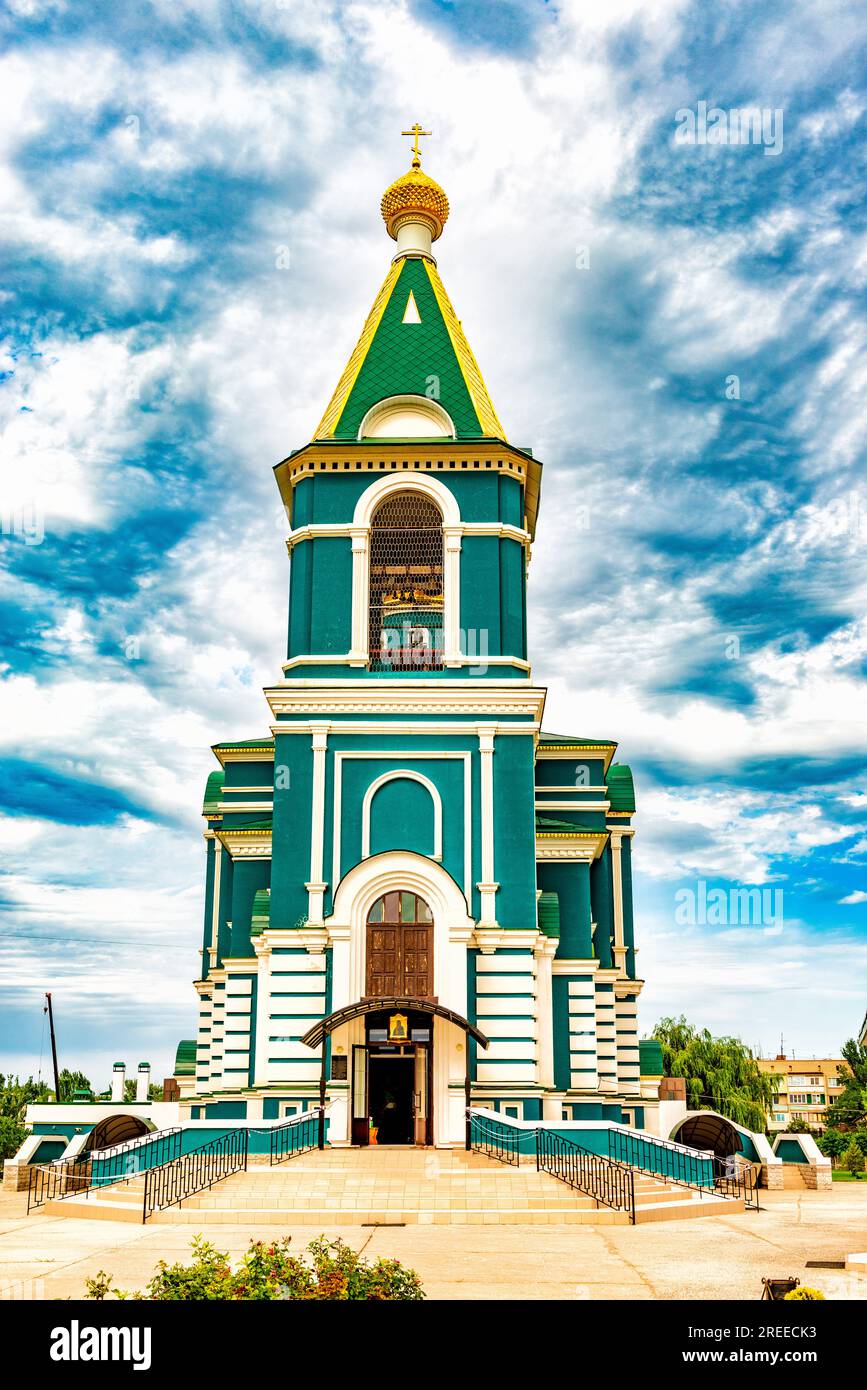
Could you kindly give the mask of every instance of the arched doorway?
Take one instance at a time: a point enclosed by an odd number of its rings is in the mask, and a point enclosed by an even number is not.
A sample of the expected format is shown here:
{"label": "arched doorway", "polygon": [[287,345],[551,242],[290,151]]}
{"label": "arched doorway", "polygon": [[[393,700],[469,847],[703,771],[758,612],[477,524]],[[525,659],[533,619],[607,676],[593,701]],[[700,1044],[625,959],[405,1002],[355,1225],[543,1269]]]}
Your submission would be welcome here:
{"label": "arched doorway", "polygon": [[366,981],[365,998],[405,997],[434,1000],[433,943],[433,918],[429,907],[423,898],[414,892],[392,891],[379,898],[368,911],[366,929]]}

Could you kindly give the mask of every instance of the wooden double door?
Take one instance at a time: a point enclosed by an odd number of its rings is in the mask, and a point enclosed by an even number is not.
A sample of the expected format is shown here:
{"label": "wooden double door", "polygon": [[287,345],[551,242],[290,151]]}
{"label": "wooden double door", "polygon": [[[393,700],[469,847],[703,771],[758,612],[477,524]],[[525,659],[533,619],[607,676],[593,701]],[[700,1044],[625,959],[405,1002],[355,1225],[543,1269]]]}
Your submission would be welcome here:
{"label": "wooden double door", "polygon": [[366,950],[366,996],[373,998],[433,998],[433,921],[426,903],[414,893],[393,892],[378,900],[368,914]]}

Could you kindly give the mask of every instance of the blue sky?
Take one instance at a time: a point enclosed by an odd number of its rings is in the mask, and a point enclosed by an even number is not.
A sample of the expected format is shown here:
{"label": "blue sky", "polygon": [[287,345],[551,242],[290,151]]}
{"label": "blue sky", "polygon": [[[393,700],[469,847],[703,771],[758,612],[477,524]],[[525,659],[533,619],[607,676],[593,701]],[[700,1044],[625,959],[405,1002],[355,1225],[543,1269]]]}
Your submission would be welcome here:
{"label": "blue sky", "polygon": [[[799,1053],[835,1053],[867,1008],[867,697],[865,407],[867,15],[858,3],[756,5],[614,0],[605,4],[291,0],[156,0],[84,7],[59,0],[8,0],[2,15],[0,229],[4,245],[0,587],[0,897],[5,947],[0,985],[0,1071],[39,1067],[42,989],[55,990],[62,1057],[104,1084],[115,1056],[169,1069],[176,1038],[191,1034],[202,878],[201,793],[217,737],[259,735],[268,727],[261,687],[280,673],[288,571],[272,464],[311,436],[392,254],[377,212],[381,191],[407,164],[401,129],[417,117],[434,130],[425,161],[453,204],[438,261],[510,437],[545,460],[545,483],[530,585],[534,675],[549,686],[547,728],[617,738],[637,783],[636,892],[645,1029],[671,1011],[774,1052],[781,1032]],[[782,112],[782,145],[680,143],[677,113],[700,104]],[[748,926],[676,922],[677,893],[708,887],[782,889],[783,917]]]}

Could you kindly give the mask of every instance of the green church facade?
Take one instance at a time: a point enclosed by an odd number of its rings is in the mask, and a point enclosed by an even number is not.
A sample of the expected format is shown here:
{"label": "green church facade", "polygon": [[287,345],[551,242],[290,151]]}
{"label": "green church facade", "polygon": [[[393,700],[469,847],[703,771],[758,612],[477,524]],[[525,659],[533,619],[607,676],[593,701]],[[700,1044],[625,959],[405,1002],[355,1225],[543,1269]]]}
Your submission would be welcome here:
{"label": "green church facade", "polygon": [[528,658],[527,585],[543,468],[529,449],[510,445],[438,272],[432,248],[449,213],[445,196],[416,159],[383,197],[383,214],[398,251],[313,440],[278,463],[274,473],[289,522],[290,581],[286,657],[279,679],[265,691],[268,711],[257,737],[214,745],[217,768],[205,789],[205,898],[197,1039],[184,1044],[177,1075],[183,1113],[192,1121],[279,1119],[317,1105],[324,1086],[330,1143],[463,1143],[467,1088],[473,1105],[528,1120],[645,1123],[656,1092],[642,1094],[636,1012],[639,993],[632,896],[633,779],[608,738],[543,732],[545,689],[534,681]]}

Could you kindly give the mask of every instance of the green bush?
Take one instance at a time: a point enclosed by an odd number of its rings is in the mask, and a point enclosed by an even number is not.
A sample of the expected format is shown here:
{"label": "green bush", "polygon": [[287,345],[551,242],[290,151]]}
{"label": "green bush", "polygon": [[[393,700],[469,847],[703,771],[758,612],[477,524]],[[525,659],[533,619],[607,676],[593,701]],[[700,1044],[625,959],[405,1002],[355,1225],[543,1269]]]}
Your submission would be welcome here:
{"label": "green bush", "polygon": [[785,1293],[783,1301],[825,1301],[825,1295],[820,1291],[814,1288],[807,1286],[800,1286]]}
{"label": "green bush", "polygon": [[337,1300],[392,1301],[418,1301],[425,1297],[417,1274],[394,1260],[380,1258],[370,1263],[340,1239],[328,1241],[324,1236],[310,1242],[305,1253],[298,1258],[289,1253],[290,1238],[269,1243],[252,1241],[238,1268],[233,1271],[227,1254],[219,1251],[200,1235],[192,1241],[193,1259],[189,1265],[159,1263],[143,1294],[130,1294],[112,1287],[113,1279],[102,1271],[86,1282],[88,1298],[100,1301],[109,1296],[160,1301]]}

